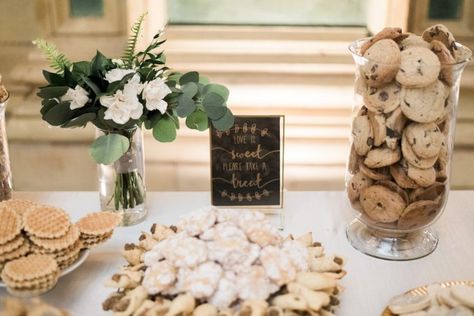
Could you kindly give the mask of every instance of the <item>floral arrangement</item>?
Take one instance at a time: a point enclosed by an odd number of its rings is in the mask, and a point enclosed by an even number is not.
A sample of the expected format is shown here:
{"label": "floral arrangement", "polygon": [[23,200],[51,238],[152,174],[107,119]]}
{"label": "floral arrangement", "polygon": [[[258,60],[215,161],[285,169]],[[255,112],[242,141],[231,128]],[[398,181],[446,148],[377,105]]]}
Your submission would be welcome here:
{"label": "floral arrangement", "polygon": [[[37,94],[42,99],[41,116],[50,125],[65,128],[85,127],[89,122],[105,133],[91,144],[90,153],[97,163],[109,165],[118,160],[129,150],[134,131],[137,127],[144,127],[151,130],[155,139],[161,142],[169,142],[173,141],[180,126],[179,118],[186,118],[186,126],[200,131],[206,130],[211,123],[217,130],[225,131],[233,125],[234,119],[232,112],[226,105],[229,94],[228,89],[223,85],[211,83],[207,78],[194,71],[183,74],[171,70],[165,66],[166,58],[161,46],[165,41],[161,31],[156,34],[149,45],[142,51],[136,52],[137,43],[145,15],[144,13],[134,24],[122,58],[118,59],[108,58],[98,51],[91,61],[70,62],[54,45],[42,40],[33,41],[45,54],[56,72],[42,71],[48,85],[40,88]],[[143,201],[140,190],[134,186],[137,175],[125,174],[116,178],[118,187],[115,196],[115,207],[129,208]]]}

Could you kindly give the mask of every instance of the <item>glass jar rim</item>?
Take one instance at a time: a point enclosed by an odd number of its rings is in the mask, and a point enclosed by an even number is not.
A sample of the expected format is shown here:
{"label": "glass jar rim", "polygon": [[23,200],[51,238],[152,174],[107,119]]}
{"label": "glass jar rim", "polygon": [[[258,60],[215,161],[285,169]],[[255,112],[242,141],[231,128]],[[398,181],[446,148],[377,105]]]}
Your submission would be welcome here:
{"label": "glass jar rim", "polygon": [[[370,39],[370,37],[366,37],[366,38],[359,39],[354,41],[349,44],[348,49],[351,54],[358,59],[360,59],[368,63],[377,63],[383,65],[393,65],[395,64],[383,63],[377,62],[377,61],[370,58],[364,57],[364,56],[360,54],[359,49],[363,43],[364,43]],[[452,66],[464,65],[470,61],[472,57],[472,52],[468,47],[461,44],[455,41],[456,47],[462,47],[468,50],[469,54],[470,55],[466,58],[460,61],[454,63],[448,64],[447,63],[441,64],[441,67]]]}

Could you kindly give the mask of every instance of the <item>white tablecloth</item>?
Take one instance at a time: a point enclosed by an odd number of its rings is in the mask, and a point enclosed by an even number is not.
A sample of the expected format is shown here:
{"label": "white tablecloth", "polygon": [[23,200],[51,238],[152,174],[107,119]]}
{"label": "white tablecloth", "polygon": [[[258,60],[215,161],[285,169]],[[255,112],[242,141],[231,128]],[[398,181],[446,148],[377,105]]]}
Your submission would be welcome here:
{"label": "white tablecloth", "polygon": [[[341,282],[346,289],[340,296],[341,302],[337,315],[348,316],[375,316],[380,314],[387,302],[392,296],[418,286],[435,282],[451,280],[474,280],[474,191],[452,191],[445,212],[435,226],[440,238],[437,250],[429,256],[418,260],[405,262],[391,262],[373,258],[362,254],[352,248],[346,240],[345,231],[346,225],[353,217],[343,192],[288,192],[285,196],[284,218],[285,232],[296,235],[311,231],[316,240],[321,241],[329,254],[333,253],[340,254],[348,258],[347,275]],[[149,213],[146,221],[132,227],[118,228],[109,242],[93,250],[85,263],[72,273],[62,278],[54,289],[42,297],[47,301],[67,309],[76,316],[108,315],[101,309],[101,303],[113,290],[102,285],[124,262],[119,253],[125,242],[135,242],[141,231],[148,231],[152,223],[174,224],[179,216],[210,204],[209,193],[196,192],[166,193],[150,192],[147,197]],[[77,219],[84,213],[99,210],[98,192],[45,192],[27,193],[16,193],[16,197],[28,198],[61,207],[69,211],[73,220]],[[0,289],[0,296],[6,295],[6,290]]]}

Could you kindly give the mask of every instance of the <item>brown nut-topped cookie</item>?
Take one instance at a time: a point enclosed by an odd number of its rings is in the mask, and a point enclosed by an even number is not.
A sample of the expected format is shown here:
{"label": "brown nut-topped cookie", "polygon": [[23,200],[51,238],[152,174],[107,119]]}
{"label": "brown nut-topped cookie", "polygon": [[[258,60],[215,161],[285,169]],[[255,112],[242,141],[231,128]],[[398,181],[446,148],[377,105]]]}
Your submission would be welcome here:
{"label": "brown nut-topped cookie", "polygon": [[401,59],[399,71],[396,75],[396,80],[405,87],[425,87],[433,83],[438,77],[441,67],[438,57],[429,49],[421,47],[411,47],[401,52],[400,57]]}
{"label": "brown nut-topped cookie", "polygon": [[369,86],[375,87],[379,87],[391,82],[394,78],[398,71],[400,63],[400,51],[397,44],[392,39],[383,39],[373,44],[363,55],[368,60],[367,64],[362,67],[362,75],[366,80]]}
{"label": "brown nut-topped cookie", "polygon": [[386,223],[391,223],[396,222],[406,207],[406,203],[399,193],[393,191],[382,185],[374,185],[362,190],[360,197],[360,202],[367,216],[377,222]]}
{"label": "brown nut-topped cookie", "polygon": [[423,88],[413,88],[403,87],[401,93],[401,109],[406,117],[416,122],[425,123],[433,122],[443,115],[445,101],[449,91],[441,81],[437,80],[435,82]]}

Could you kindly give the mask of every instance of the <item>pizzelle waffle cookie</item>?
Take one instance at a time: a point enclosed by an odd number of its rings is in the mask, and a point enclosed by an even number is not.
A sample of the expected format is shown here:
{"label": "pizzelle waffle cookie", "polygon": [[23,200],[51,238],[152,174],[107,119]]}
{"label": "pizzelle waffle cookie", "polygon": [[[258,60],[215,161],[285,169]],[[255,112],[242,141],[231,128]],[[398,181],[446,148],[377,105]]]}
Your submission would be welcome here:
{"label": "pizzelle waffle cookie", "polygon": [[0,207],[0,245],[3,245],[11,241],[17,237],[21,233],[22,225],[22,220],[20,216],[14,211],[4,206]]}
{"label": "pizzelle waffle cookie", "polygon": [[48,238],[43,238],[37,237],[33,235],[30,236],[30,240],[37,246],[47,250],[53,251],[57,251],[68,248],[74,245],[79,239],[80,235],[80,231],[76,225],[70,225],[69,229],[64,236],[59,237],[54,239]]}
{"label": "pizzelle waffle cookie", "polygon": [[31,235],[41,238],[57,238],[66,235],[71,225],[68,214],[61,209],[48,206],[44,206],[28,210],[23,217],[25,231]]}
{"label": "pizzelle waffle cookie", "polygon": [[48,291],[56,284],[60,271],[57,262],[52,256],[46,255],[30,254],[30,255],[8,262],[5,266],[2,272],[2,279],[5,283],[9,292],[17,296],[26,297],[41,294]]}
{"label": "pizzelle waffle cookie", "polygon": [[153,225],[149,233],[142,233],[137,244],[126,244],[122,253],[128,264],[112,276],[106,285],[117,290],[103,302],[103,309],[118,315],[186,315],[209,316],[225,315],[246,316],[320,315],[325,316],[333,315],[339,303],[338,295],[343,289],[337,282],[346,275],[343,257],[325,255],[323,245],[313,241],[312,234],[308,233],[296,238],[291,236],[283,237],[260,212],[219,210],[211,209],[190,214],[182,219],[177,226]]}
{"label": "pizzelle waffle cookie", "polygon": [[11,209],[17,213],[18,215],[23,216],[24,213],[30,209],[32,209],[40,206],[40,204],[33,201],[28,200],[24,199],[11,199],[4,201],[0,202],[0,207],[4,206],[7,208]]}

